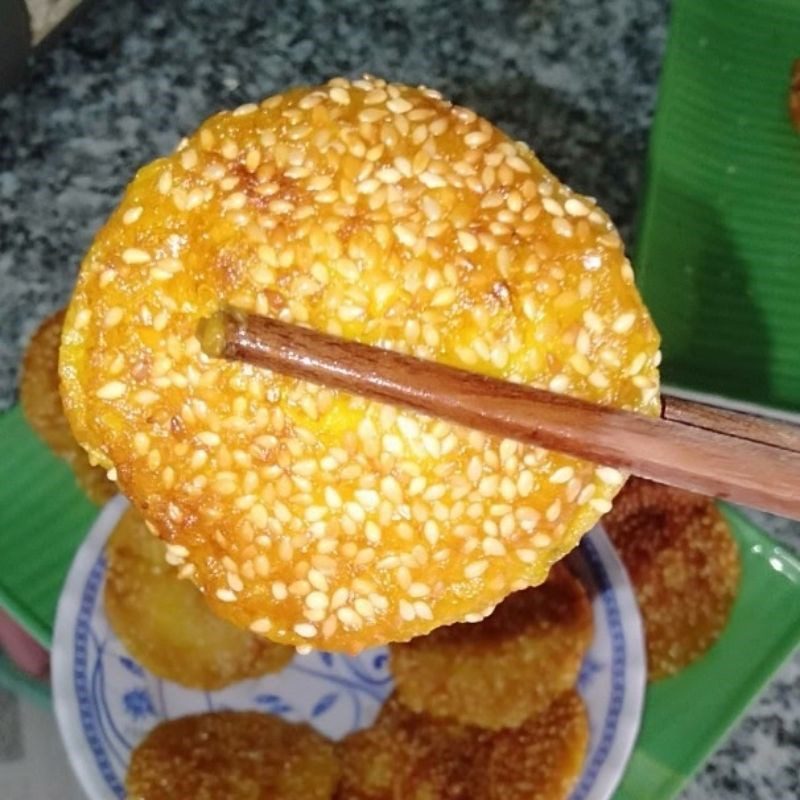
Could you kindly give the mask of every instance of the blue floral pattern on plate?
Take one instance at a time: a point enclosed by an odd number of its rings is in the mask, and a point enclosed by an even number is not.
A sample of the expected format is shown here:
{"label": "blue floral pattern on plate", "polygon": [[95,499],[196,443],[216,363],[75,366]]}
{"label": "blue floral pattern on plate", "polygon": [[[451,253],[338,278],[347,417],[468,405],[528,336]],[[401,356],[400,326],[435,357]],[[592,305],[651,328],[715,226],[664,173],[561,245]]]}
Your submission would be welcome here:
{"label": "blue floral pattern on plate", "polygon": [[[119,497],[104,509],[75,559],[60,601],[56,625],[53,678],[57,718],[72,765],[91,799],[124,798],[124,777],[131,750],[160,720],[212,710],[257,709],[293,721],[305,721],[334,740],[370,724],[393,687],[386,647],[373,649],[354,657],[322,651],[296,657],[279,673],[241,682],[212,693],[187,689],[149,674],[127,653],[107,623],[101,601],[105,564],[102,551],[105,539],[126,505]],[[640,716],[644,685],[644,655],[640,622],[627,577],[602,531],[594,530],[569,560],[593,600],[596,636],[580,673],[579,689],[588,707],[591,735],[588,755],[572,800],[607,800],[618,782],[634,742]]]}

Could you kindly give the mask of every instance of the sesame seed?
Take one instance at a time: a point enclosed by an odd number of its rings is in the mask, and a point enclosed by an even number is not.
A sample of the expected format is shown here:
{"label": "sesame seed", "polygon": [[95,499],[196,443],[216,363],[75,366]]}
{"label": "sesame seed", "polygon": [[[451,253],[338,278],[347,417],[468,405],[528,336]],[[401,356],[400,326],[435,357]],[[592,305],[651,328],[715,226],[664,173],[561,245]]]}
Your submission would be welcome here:
{"label": "sesame seed", "polygon": [[329,599],[328,595],[320,591],[312,591],[305,597],[305,603],[309,608],[316,609],[326,609],[329,604]]}
{"label": "sesame seed", "polygon": [[235,592],[230,589],[225,588],[221,588],[216,590],[215,594],[218,599],[223,602],[236,602],[237,598]]}
{"label": "sesame seed", "polygon": [[467,579],[474,579],[480,577],[488,568],[489,562],[485,560],[480,560],[468,564],[464,569],[464,574]]}
{"label": "sesame seed", "polygon": [[168,194],[172,188],[173,182],[172,172],[168,170],[161,174],[157,183],[158,191],[162,194]]}
{"label": "sesame seed", "polygon": [[353,603],[355,610],[361,617],[372,618],[375,616],[375,609],[367,598],[356,598]]}
{"label": "sesame seed", "polygon": [[490,359],[493,365],[499,369],[504,369],[507,365],[509,361],[509,354],[508,349],[503,343],[498,343],[491,348]]}
{"label": "sesame seed", "polygon": [[576,198],[568,198],[564,204],[564,209],[568,215],[575,217],[583,217],[589,214],[590,210],[584,203]]}
{"label": "sesame seed", "polygon": [[[329,589],[329,584],[323,573],[323,568],[322,563],[318,557],[315,561],[319,566],[309,570],[307,576],[309,583],[318,590],[326,593]],[[324,567],[324,571],[332,572],[335,568],[335,562],[331,563],[326,563]]]}
{"label": "sesame seed", "polygon": [[462,230],[457,233],[457,237],[462,249],[467,253],[471,253],[477,250],[479,245],[479,241],[475,235],[467,231]]}
{"label": "sesame seed", "polygon": [[362,627],[363,621],[361,617],[351,608],[347,606],[343,606],[336,611],[336,616],[342,624],[349,628],[357,630]]}
{"label": "sesame seed", "polygon": [[411,598],[420,598],[427,597],[430,593],[430,587],[424,583],[414,582],[408,588],[408,593]]}
{"label": "sesame seed", "polygon": [[402,599],[398,603],[400,616],[404,621],[409,622],[413,621],[416,617],[416,612],[412,603]]}
{"label": "sesame seed", "polygon": [[268,518],[268,514],[267,510],[263,504],[257,503],[251,507],[249,514],[249,518],[258,528],[262,529],[267,526]]}
{"label": "sesame seed", "polygon": [[226,579],[231,589],[235,592],[241,592],[244,587],[241,578],[237,575],[231,572],[226,574]]}
{"label": "sesame seed", "polygon": [[238,106],[232,113],[234,117],[243,116],[251,114],[257,110],[258,106],[254,103],[249,103]]}
{"label": "sesame seed", "polygon": [[567,376],[562,374],[560,374],[553,377],[548,384],[549,390],[558,393],[563,393],[569,388],[569,380]]}
{"label": "sesame seed", "polygon": [[236,159],[239,153],[239,149],[236,143],[230,140],[226,140],[222,145],[220,151],[223,157],[227,160],[232,160]]}
{"label": "sesame seed", "polygon": [[566,238],[572,237],[574,229],[571,223],[566,219],[559,217],[555,217],[551,222],[551,226],[555,233]]}
{"label": "sesame seed", "polygon": [[537,555],[535,550],[524,548],[520,548],[514,551],[516,555],[523,563],[530,564],[535,563],[537,559]]}
{"label": "sesame seed", "polygon": [[272,583],[271,587],[271,591],[273,596],[276,600],[285,600],[288,596],[288,591],[284,582],[277,581]]}
{"label": "sesame seed", "polygon": [[572,479],[574,475],[574,468],[570,466],[564,466],[555,471],[550,477],[550,482],[554,484],[562,484],[566,483]]}
{"label": "sesame seed", "polygon": [[624,477],[619,470],[609,467],[602,466],[595,469],[595,474],[602,482],[612,486],[619,486],[623,481]]}
{"label": "sesame seed", "polygon": [[411,229],[405,225],[401,224],[398,224],[394,226],[393,230],[396,237],[399,242],[407,247],[412,248],[416,245],[417,237]]}
{"label": "sesame seed", "polygon": [[531,493],[534,487],[535,482],[533,474],[530,470],[526,469],[519,473],[517,480],[517,490],[520,496],[525,497]]}
{"label": "sesame seed", "polygon": [[603,373],[595,369],[588,377],[588,382],[593,386],[597,388],[607,388],[610,384],[608,377]]}
{"label": "sesame seed", "polygon": [[148,406],[157,402],[160,398],[157,393],[148,389],[143,389],[138,391],[134,394],[134,398],[139,405],[144,406]]}
{"label": "sesame seed", "polygon": [[254,620],[250,625],[248,629],[257,634],[266,634],[272,629],[272,623],[270,619],[265,617]]}
{"label": "sesame seed", "polygon": [[525,160],[518,156],[511,156],[505,160],[509,167],[517,172],[524,173],[530,173],[531,169],[530,165]]}
{"label": "sesame seed", "polygon": [[[488,537],[483,539],[482,546],[483,552],[488,556],[506,556],[506,548],[500,540],[495,538]],[[513,524],[513,516],[511,519]]]}
{"label": "sesame seed", "polygon": [[122,252],[122,257],[123,261],[128,264],[142,264],[150,262],[150,255],[146,251],[136,248],[128,248]]}
{"label": "sesame seed", "polygon": [[346,89],[337,86],[329,90],[329,98],[335,103],[339,105],[346,106],[350,104],[351,100],[350,96]]}
{"label": "sesame seed", "polygon": [[489,142],[492,136],[491,131],[481,130],[479,131],[473,131],[465,135],[464,142],[469,148],[477,148]]}
{"label": "sesame seed", "polygon": [[550,197],[544,197],[541,202],[543,209],[548,213],[556,217],[564,217],[564,209],[557,201]]}
{"label": "sesame seed", "polygon": [[437,188],[441,188],[447,186],[447,182],[439,174],[426,170],[419,174],[419,179],[426,187],[434,189]]}
{"label": "sesame seed", "polygon": [[611,510],[612,506],[611,502],[609,500],[602,498],[594,498],[589,501],[589,505],[596,511],[602,514],[608,513]]}
{"label": "sesame seed", "polygon": [[636,316],[635,312],[626,312],[616,318],[612,326],[613,331],[618,334],[623,334],[629,331],[633,326],[636,320]]}
{"label": "sesame seed", "polygon": [[349,590],[344,587],[340,587],[332,594],[330,605],[333,610],[335,610],[343,606],[349,600]]}
{"label": "sesame seed", "polygon": [[293,582],[288,586],[288,590],[289,594],[299,597],[302,597],[308,594],[312,590],[309,582],[301,579]]}
{"label": "sesame seed", "polygon": [[124,212],[122,220],[123,220],[123,224],[128,225],[135,223],[141,216],[144,209],[140,206],[134,206],[129,208]]}
{"label": "sesame seed", "polygon": [[413,603],[413,607],[416,617],[427,620],[433,620],[434,618],[433,612],[428,603],[418,600]]}
{"label": "sesame seed", "polygon": [[398,114],[402,114],[410,111],[413,107],[411,103],[401,97],[390,99],[386,104],[387,108],[392,112]]}
{"label": "sesame seed", "polygon": [[127,390],[126,384],[120,381],[112,381],[103,385],[96,393],[97,397],[104,400],[113,400],[121,398],[126,394]]}
{"label": "sesame seed", "polygon": [[423,526],[423,533],[425,538],[432,547],[435,547],[440,537],[440,529],[438,523],[433,519],[427,519]]}
{"label": "sesame seed", "polygon": [[304,638],[313,638],[317,635],[317,630],[316,626],[310,623],[298,623],[293,626],[293,629],[296,634]]}
{"label": "sesame seed", "polygon": [[562,504],[560,499],[556,499],[548,508],[545,513],[545,517],[548,522],[554,522],[557,520],[561,513]]}
{"label": "sesame seed", "polygon": [[197,152],[192,148],[188,148],[182,152],[180,159],[182,167],[186,170],[192,170],[197,166],[198,160]]}
{"label": "sesame seed", "polygon": [[602,257],[598,254],[590,253],[583,256],[582,262],[585,269],[592,271],[599,269],[602,265]]}
{"label": "sesame seed", "polygon": [[483,476],[479,483],[478,490],[481,495],[485,497],[490,497],[495,494],[499,485],[499,477],[495,474]]}
{"label": "sesame seed", "polygon": [[378,88],[370,91],[366,94],[363,101],[366,106],[375,105],[383,103],[387,100],[387,94],[385,90]]}

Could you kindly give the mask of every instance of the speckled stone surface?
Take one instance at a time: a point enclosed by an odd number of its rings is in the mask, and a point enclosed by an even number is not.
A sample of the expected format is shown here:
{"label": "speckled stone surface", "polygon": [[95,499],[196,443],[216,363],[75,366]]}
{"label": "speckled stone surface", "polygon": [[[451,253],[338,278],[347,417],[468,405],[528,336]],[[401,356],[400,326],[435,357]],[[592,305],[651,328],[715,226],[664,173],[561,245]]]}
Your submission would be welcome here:
{"label": "speckled stone surface", "polygon": [[[403,0],[385,1],[318,0],[230,3],[223,0],[107,0],[95,3],[67,34],[34,61],[30,77],[18,90],[0,99],[0,409],[14,402],[20,349],[40,318],[65,302],[83,253],[137,166],[166,151],[208,115],[220,109],[270,94],[291,84],[317,82],[336,74],[374,73],[413,83],[423,82],[480,111],[515,136],[529,142],[555,173],[581,191],[596,196],[614,217],[630,243],[642,178],[647,137],[666,34],[667,0],[483,0],[479,2]],[[800,796],[800,655],[782,669],[733,733],[684,792],[686,800],[742,798],[786,800]],[[759,519],[791,547],[797,547],[799,529],[790,522]]]}

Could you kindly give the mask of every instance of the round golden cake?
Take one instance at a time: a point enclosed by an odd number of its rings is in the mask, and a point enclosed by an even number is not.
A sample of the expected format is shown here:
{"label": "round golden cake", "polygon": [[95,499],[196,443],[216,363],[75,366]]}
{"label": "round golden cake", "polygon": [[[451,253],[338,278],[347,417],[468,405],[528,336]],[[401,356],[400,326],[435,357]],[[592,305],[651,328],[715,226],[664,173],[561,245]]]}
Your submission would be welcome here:
{"label": "round golden cake", "polygon": [[538,583],[609,506],[624,477],[615,470],[486,435],[237,363],[207,358],[196,336],[198,323],[224,305],[616,407],[654,414],[658,408],[658,335],[633,283],[633,274],[614,226],[594,202],[562,185],[523,144],[513,141],[472,111],[447,102],[436,91],[367,78],[298,89],[215,115],[167,156],[140,170],[82,264],[63,335],[60,369],[66,411],[79,442],[105,467],[186,567],[221,616],[280,642],[349,651],[423,634],[440,624],[478,618],[512,591]]}
{"label": "round golden cake", "polygon": [[583,586],[563,564],[556,564],[544,584],[511,594],[484,621],[443,626],[425,636],[390,646],[391,668],[399,700],[414,711],[491,729],[517,726],[544,709],[558,696],[576,684],[583,659],[593,637],[593,616],[591,604]]}
{"label": "round golden cake", "polygon": [[567,800],[582,772],[589,743],[590,730],[586,707],[577,690],[571,689],[558,696],[542,711],[517,728],[505,729],[494,734],[490,753],[487,762],[477,774],[474,786],[475,797],[481,800]]}
{"label": "round golden cake", "polygon": [[336,747],[342,770],[335,800],[465,800],[476,800],[484,795],[474,793],[478,776],[486,767],[489,753],[490,735],[479,728],[412,712],[392,695],[383,706],[373,725],[346,736]]}
{"label": "round golden cake", "polygon": [[178,570],[168,562],[175,560],[167,547],[150,534],[136,509],[128,509],[115,527],[106,545],[107,572],[104,588],[104,608],[110,625],[132,656],[153,674],[191,688],[216,690],[238,681],[280,671],[294,657],[294,649],[273,643],[234,626],[212,613],[194,585],[178,578]]}
{"label": "round golden cake", "polygon": [[674,675],[702,656],[717,640],[725,627],[738,592],[741,570],[738,546],[724,517],[710,498],[638,478],[631,478],[618,497],[613,509],[602,521],[623,561],[633,584],[644,625],[649,680],[653,681]]}
{"label": "round golden cake", "polygon": [[200,714],[163,721],[150,731],[132,752],[125,782],[128,800],[331,800],[341,772],[333,744],[306,724],[293,724],[271,715],[245,711],[227,711]]}
{"label": "round golden cake", "polygon": [[412,712],[393,696],[386,703],[372,726],[347,736],[337,747],[342,773],[335,800],[566,800],[580,775],[587,751],[589,732],[587,713],[583,701],[573,688],[559,695],[519,726],[493,731]]}
{"label": "round golden cake", "polygon": [[69,464],[80,487],[95,504],[102,505],[116,493],[116,486],[107,478],[105,469],[91,464],[85,450],[78,445],[66,419],[60,394],[58,372],[59,350],[66,309],[60,309],[42,321],[30,340],[25,352],[21,368],[20,385],[20,403],[26,419],[36,433],[55,454]]}

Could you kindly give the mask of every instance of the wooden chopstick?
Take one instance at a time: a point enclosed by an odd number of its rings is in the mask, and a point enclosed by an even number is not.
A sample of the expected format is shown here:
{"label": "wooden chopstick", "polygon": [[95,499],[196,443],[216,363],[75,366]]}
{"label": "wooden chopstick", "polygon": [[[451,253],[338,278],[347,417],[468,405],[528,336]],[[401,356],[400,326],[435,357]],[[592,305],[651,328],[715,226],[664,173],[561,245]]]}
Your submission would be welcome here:
{"label": "wooden chopstick", "polygon": [[206,354],[237,360],[323,385],[397,405],[492,434],[612,466],[660,482],[800,519],[800,438],[795,428],[674,398],[665,398],[665,418],[655,418],[594,404],[563,395],[491,378],[407,355],[346,340],[265,317],[223,311],[200,324],[199,335]]}
{"label": "wooden chopstick", "polygon": [[729,434],[735,437],[765,444],[800,453],[800,426],[788,424],[750,414],[717,407],[668,395],[662,395],[662,417],[666,419],[692,426]]}

